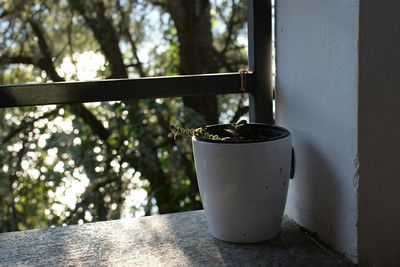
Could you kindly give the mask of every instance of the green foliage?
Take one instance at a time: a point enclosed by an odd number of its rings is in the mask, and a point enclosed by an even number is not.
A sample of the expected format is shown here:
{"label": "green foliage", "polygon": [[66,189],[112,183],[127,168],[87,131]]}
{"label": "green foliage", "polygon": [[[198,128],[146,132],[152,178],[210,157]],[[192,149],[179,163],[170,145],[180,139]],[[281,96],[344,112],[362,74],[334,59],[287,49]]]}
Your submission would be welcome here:
{"label": "green foliage", "polygon": [[[192,128],[206,123],[203,116],[188,106],[183,98],[115,102],[17,108],[0,110],[0,232],[120,218],[197,209],[201,208],[190,142],[184,139],[175,141],[168,138],[169,126],[179,120],[184,128]],[[181,72],[180,36],[177,30],[177,22],[172,20],[171,11],[150,1],[125,0],[121,1],[98,0],[44,1],[39,0],[19,1],[5,0],[0,3],[0,84],[16,84],[57,80],[102,79],[110,77],[121,78],[156,75],[175,75]],[[240,43],[245,31],[243,1],[232,1],[222,0],[220,10],[226,10],[220,14],[212,5],[213,37],[213,68],[203,66],[204,71],[235,71],[246,63],[246,48]],[[224,121],[234,118],[240,98],[220,97],[220,116]],[[123,64],[127,75],[116,75],[114,58],[117,51],[121,52]],[[93,120],[97,121],[109,135],[105,138],[101,138],[93,125]],[[103,27],[102,37],[94,35],[95,27]],[[117,40],[108,39],[111,31],[105,29],[114,29]],[[39,26],[42,36],[32,28],[35,23]],[[112,46],[117,49],[111,53],[105,53]],[[76,5],[85,7],[84,12],[80,12]],[[93,114],[92,121],[88,120],[87,114]],[[88,56],[89,60],[81,60],[82,55]],[[233,14],[232,26],[228,17]],[[82,110],[89,112],[82,115]]]}

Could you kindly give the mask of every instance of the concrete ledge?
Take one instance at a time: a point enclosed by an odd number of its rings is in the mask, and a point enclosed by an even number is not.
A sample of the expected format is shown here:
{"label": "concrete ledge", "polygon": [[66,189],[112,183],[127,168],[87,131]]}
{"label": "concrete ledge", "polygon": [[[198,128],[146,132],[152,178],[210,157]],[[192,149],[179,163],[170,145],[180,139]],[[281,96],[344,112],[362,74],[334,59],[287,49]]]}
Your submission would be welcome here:
{"label": "concrete ledge", "polygon": [[271,241],[254,244],[233,244],[217,240],[208,233],[203,211],[188,212],[131,219],[92,223],[79,226],[71,226],[0,234],[0,266],[28,265],[33,266],[52,266],[56,265],[83,266],[176,266],[222,265],[237,266],[348,266],[347,262],[333,254],[316,243],[300,230],[298,226],[287,218],[283,220],[282,233]]}

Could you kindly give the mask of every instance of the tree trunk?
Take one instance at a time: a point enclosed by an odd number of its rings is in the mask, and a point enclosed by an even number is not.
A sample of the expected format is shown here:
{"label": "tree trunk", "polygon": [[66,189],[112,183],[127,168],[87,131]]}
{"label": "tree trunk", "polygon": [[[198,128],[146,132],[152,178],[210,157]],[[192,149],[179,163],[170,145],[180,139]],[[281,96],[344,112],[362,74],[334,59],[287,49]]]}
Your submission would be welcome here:
{"label": "tree trunk", "polygon": [[[217,71],[216,67],[212,65],[213,45],[213,40],[211,28],[210,2],[207,0],[167,0],[165,4],[167,10],[171,15],[176,27],[179,41],[180,70],[181,74],[200,74],[213,72]],[[218,105],[216,96],[200,96],[198,97],[184,97],[184,102],[185,106],[190,107],[204,117],[207,123],[218,123]]]}

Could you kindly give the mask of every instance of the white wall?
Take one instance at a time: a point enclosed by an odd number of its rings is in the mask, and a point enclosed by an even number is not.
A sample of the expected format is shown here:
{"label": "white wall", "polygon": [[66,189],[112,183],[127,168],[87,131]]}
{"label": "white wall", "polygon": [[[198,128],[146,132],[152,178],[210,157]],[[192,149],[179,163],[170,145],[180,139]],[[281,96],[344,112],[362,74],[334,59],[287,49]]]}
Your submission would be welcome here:
{"label": "white wall", "polygon": [[357,261],[357,197],[358,175],[357,140],[358,84],[358,36],[359,0],[277,0],[276,5],[277,78],[277,124],[287,127],[293,133],[296,156],[296,176],[290,183],[286,213],[301,225],[318,234],[319,238],[354,261]]}
{"label": "white wall", "polygon": [[360,165],[359,206],[359,260],[361,266],[400,266],[400,126],[400,0],[384,0],[379,2],[372,0],[362,0],[360,4],[360,76],[359,99],[359,151]]}

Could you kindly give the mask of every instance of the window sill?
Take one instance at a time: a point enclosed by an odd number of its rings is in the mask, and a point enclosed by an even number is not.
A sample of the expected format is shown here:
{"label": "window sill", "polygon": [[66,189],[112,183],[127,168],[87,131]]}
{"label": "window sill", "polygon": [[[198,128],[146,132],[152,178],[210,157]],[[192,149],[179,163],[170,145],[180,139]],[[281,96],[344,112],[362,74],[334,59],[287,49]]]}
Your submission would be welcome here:
{"label": "window sill", "polygon": [[71,226],[0,234],[0,266],[29,265],[45,266],[62,265],[90,265],[159,266],[225,265],[240,266],[348,266],[347,261],[316,243],[288,218],[284,219],[281,234],[271,241],[254,244],[236,244],[220,241],[209,235],[203,211],[195,211],[157,216],[92,223],[78,226]]}

